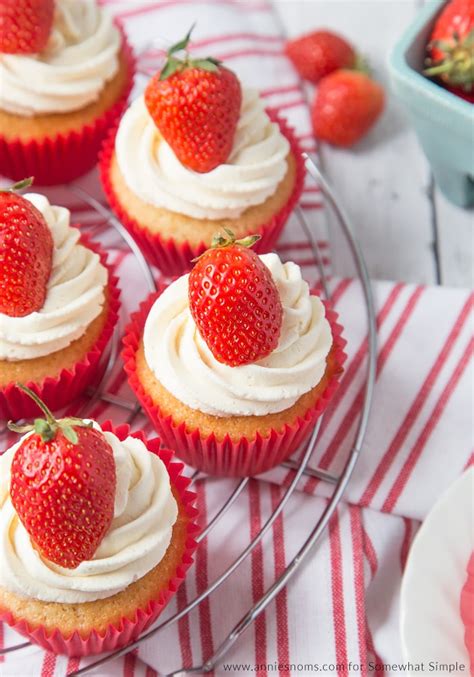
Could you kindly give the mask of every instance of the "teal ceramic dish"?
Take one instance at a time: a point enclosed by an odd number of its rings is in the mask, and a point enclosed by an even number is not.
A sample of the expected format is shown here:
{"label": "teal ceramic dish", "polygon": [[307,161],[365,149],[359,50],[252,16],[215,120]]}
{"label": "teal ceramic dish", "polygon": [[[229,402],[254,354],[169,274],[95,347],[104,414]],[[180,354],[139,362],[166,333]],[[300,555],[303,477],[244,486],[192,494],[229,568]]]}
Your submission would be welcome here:
{"label": "teal ceramic dish", "polygon": [[425,48],[437,15],[444,4],[444,0],[429,0],[391,52],[389,59],[389,65],[393,89],[407,108],[421,144],[431,166],[435,180],[442,191],[451,202],[463,207],[474,206],[474,105],[458,97],[422,75],[425,55]]}

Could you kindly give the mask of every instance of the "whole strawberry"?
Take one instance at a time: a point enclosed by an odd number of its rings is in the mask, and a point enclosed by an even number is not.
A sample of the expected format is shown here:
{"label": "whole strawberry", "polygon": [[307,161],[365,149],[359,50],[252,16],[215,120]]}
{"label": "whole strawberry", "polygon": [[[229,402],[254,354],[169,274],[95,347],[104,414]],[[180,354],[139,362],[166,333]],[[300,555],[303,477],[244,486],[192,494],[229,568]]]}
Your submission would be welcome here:
{"label": "whole strawberry", "polygon": [[227,161],[231,153],[240,112],[242,97],[240,84],[235,74],[213,58],[201,59],[191,59],[187,52],[183,61],[174,56],[179,51],[188,47],[191,30],[185,39],[173,46],[168,53],[168,59],[162,71],[153,77],[146,89],[145,100],[148,110],[160,132],[183,165],[199,173],[207,173]]}
{"label": "whole strawberry", "polygon": [[358,71],[340,70],[329,75],[321,81],[316,92],[312,107],[311,113],[314,132],[317,138],[337,146],[350,147],[362,138],[374,124],[383,111],[385,98],[383,88],[366,74]]}
{"label": "whole strawberry", "polygon": [[428,68],[423,73],[430,77],[436,77],[453,92],[459,94],[472,92],[474,88],[474,0],[450,0],[443,8],[437,19],[428,44],[426,64]]}
{"label": "whole strawberry", "polygon": [[48,41],[52,27],[54,12],[54,0],[0,0],[0,52],[11,54],[27,54],[41,52],[45,47]]}
{"label": "whole strawberry", "polygon": [[237,242],[231,231],[226,230],[229,240],[222,237],[215,238],[213,246],[198,259],[189,276],[189,308],[199,331],[215,358],[220,362],[234,367],[254,362],[267,356],[277,347],[282,324],[283,312],[278,290],[269,270],[255,252],[250,247],[258,240],[258,236],[253,236]]}
{"label": "whole strawberry", "polygon": [[15,317],[22,317],[42,308],[46,297],[48,281],[51,273],[53,249],[53,242],[50,230],[43,216],[31,202],[13,191],[32,185],[30,179],[17,183],[9,190],[0,191],[0,313]]}
{"label": "whole strawberry", "polygon": [[17,426],[9,423],[10,430],[23,433],[33,431],[20,445],[14,455],[11,466],[10,497],[19,518],[41,555],[53,563],[66,568],[75,568],[83,561],[91,559],[110,526],[114,513],[116,479],[113,452],[103,434],[81,419],[69,418],[56,421],[51,412],[34,393],[25,387],[19,386],[32,397],[45,414],[45,419],[36,419],[33,426]]}
{"label": "whole strawberry", "polygon": [[351,68],[356,60],[356,55],[352,46],[342,37],[337,34],[327,30],[318,30],[286,42],[285,51],[301,77],[316,84],[324,77],[334,71],[343,68]]}

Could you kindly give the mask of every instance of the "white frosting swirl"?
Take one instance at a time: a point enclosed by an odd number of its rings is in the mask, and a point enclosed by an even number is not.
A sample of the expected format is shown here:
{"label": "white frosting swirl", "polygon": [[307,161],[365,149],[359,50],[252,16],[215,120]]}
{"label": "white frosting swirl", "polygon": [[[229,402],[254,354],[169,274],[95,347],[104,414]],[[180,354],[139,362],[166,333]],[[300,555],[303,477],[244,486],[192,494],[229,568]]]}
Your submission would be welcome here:
{"label": "white frosting swirl", "polygon": [[262,204],[273,194],[286,173],[289,144],[276,123],[271,122],[256,91],[243,89],[242,107],[231,154],[227,162],[207,173],[197,173],[182,165],[168,144],[162,138],[146,107],[143,97],[138,98],[129,108],[121,120],[115,146],[119,168],[129,189],[148,204],[199,219],[237,218],[249,207]]}
{"label": "white frosting swirl", "polygon": [[114,77],[119,68],[118,55],[121,41],[120,34],[108,13],[97,5],[97,0],[56,0],[56,11],[51,36],[44,51],[34,55],[20,55],[0,54],[0,109],[23,116],[29,116],[53,113],[66,113],[80,109],[97,100],[106,83]]}
{"label": "white frosting swirl", "polygon": [[104,292],[108,279],[107,269],[100,263],[100,257],[85,246],[78,244],[80,233],[76,228],[70,227],[70,213],[68,209],[51,205],[45,196],[33,193],[24,195],[43,215],[52,233],[54,245],[52,268],[44,304],[40,310],[21,317],[11,317],[0,312],[0,360],[16,361],[24,359],[32,359],[53,353],[64,348],[84,334],[87,328],[102,310],[105,298]]}
{"label": "white frosting swirl", "polygon": [[255,363],[233,367],[218,362],[199,333],[188,307],[188,275],[182,276],[168,287],[156,301],[150,311],[144,330],[144,348],[146,362],[160,383],[174,396],[192,409],[216,416],[260,416],[281,411],[290,407],[305,393],[309,391],[321,380],[326,368],[326,358],[332,346],[332,336],[330,326],[325,316],[325,309],[319,297],[310,294],[308,284],[302,279],[300,267],[291,262],[282,263],[276,254],[267,254],[260,257],[270,270],[279,292],[283,308],[283,323],[278,347],[267,357]]}
{"label": "white frosting swirl", "polygon": [[129,436],[122,443],[113,433],[105,432],[105,437],[113,449],[117,480],[114,519],[92,560],[82,562],[76,569],[65,569],[42,558],[31,542],[30,537],[17,516],[9,495],[10,469],[14,453],[24,437],[0,458],[0,586],[17,594],[47,602],[76,603],[88,602],[112,596],[142,577],[159,563],[165,554],[171,539],[173,525],[177,519],[178,509],[171,490],[169,476],[165,466],[159,457],[149,451],[140,440]]}

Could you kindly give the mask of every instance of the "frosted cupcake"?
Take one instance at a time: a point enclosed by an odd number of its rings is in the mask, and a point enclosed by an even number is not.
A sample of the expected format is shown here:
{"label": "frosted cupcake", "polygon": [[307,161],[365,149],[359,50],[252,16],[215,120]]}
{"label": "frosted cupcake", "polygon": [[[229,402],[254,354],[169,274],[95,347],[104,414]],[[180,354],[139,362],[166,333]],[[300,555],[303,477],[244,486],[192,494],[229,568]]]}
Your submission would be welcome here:
{"label": "frosted cupcake", "polygon": [[[106,10],[98,5],[96,0],[57,0],[54,4],[54,17],[48,31],[46,44],[32,47],[34,53],[28,53],[28,45],[18,44],[8,39],[8,23],[0,38],[0,93],[0,173],[18,180],[25,176],[34,175],[38,184],[47,185],[67,182],[83,174],[95,165],[100,145],[108,129],[113,126],[125,107],[132,83],[134,66],[132,54],[121,29],[115,25]],[[44,6],[53,5],[52,0],[45,0]],[[32,17],[31,21],[36,24],[40,19]],[[0,7],[0,17],[5,10]]]}
{"label": "frosted cupcake", "polygon": [[307,436],[331,398],[342,370],[344,342],[334,313],[309,289],[296,263],[282,263],[276,253],[259,256],[245,247],[229,242],[205,254],[190,274],[181,277],[146,300],[126,331],[124,357],[130,384],[162,437],[186,462],[211,474],[222,475],[250,475],[265,471],[287,458]]}
{"label": "frosted cupcake", "polygon": [[[48,650],[69,655],[86,655],[114,649],[129,643],[154,621],[181,583],[196,545],[193,536],[197,530],[193,503],[194,495],[185,489],[190,482],[179,474],[183,464],[171,463],[172,452],[160,449],[160,439],[147,441],[141,432],[130,434],[127,425],[114,430],[109,423],[102,425],[77,419],[56,421],[47,413],[40,432],[28,432],[0,458],[0,619]],[[38,490],[38,481],[30,467],[38,467],[37,473],[54,470],[47,485]],[[29,506],[36,505],[33,515]]]}
{"label": "frosted cupcake", "polygon": [[73,400],[96,378],[100,359],[111,337],[119,306],[116,280],[106,263],[106,255],[81,235],[79,230],[70,226],[70,212],[66,208],[51,205],[45,196],[35,193],[19,196],[12,192],[0,193],[0,417],[17,419],[37,413],[35,404],[16,387],[16,383],[25,383],[54,409],[64,406]]}
{"label": "frosted cupcake", "polygon": [[190,269],[192,260],[210,246],[217,227],[229,227],[238,237],[260,234],[257,250],[268,251],[273,247],[301,192],[304,172],[300,149],[286,123],[265,111],[263,102],[256,91],[242,88],[235,74],[213,59],[192,60],[187,53],[182,61],[176,59],[176,47],[185,47],[188,38],[170,50],[168,63],[150,82],[144,95],[133,102],[104,146],[101,163],[103,185],[111,206],[138,242],[149,261],[159,267],[164,274],[175,275]]}

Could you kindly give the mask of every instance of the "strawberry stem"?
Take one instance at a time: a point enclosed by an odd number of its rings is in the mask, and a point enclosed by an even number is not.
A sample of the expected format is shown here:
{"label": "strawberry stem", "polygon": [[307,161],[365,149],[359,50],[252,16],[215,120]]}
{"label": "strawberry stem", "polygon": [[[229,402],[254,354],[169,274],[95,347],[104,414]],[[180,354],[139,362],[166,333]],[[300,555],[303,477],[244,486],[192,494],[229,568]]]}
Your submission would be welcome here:
{"label": "strawberry stem", "polygon": [[167,53],[169,57],[170,56],[177,52],[182,50],[187,49],[192,33],[196,25],[195,21],[184,38],[171,46]]}
{"label": "strawberry stem", "polygon": [[370,77],[372,73],[371,74],[371,69],[368,61],[366,57],[360,53],[356,53],[356,54],[353,66],[350,69],[364,74]]}
{"label": "strawberry stem", "polygon": [[21,384],[17,384],[17,387],[27,394],[37,405],[45,415],[45,419],[36,418],[33,423],[20,426],[10,421],[7,427],[12,431],[22,434],[34,431],[46,442],[54,439],[58,430],[61,430],[67,439],[73,444],[77,444],[78,438],[73,426],[84,427],[92,427],[92,423],[75,417],[68,417],[57,420],[51,411],[38,395],[29,388]]}
{"label": "strawberry stem", "polygon": [[33,184],[34,178],[35,177],[29,177],[17,182],[8,188],[0,189],[0,192],[14,192],[22,190],[29,187]]}
{"label": "strawberry stem", "polygon": [[[191,59],[188,51],[188,47],[192,32],[197,24],[193,23],[186,36],[181,40],[171,46],[167,53],[167,60],[160,73],[159,81],[165,80],[175,73],[193,67],[212,72],[216,72],[221,62],[211,56],[203,59]],[[175,53],[185,50],[184,60],[176,58]]]}
{"label": "strawberry stem", "polygon": [[233,231],[228,228],[223,227],[223,231],[227,234],[227,238],[226,238],[219,234],[215,235],[212,242],[211,248],[216,248],[229,246],[234,244],[238,244],[245,247],[251,247],[260,239],[261,235],[256,235],[248,236],[244,238],[240,239],[236,239]]}
{"label": "strawberry stem", "polygon": [[[224,248],[235,244],[249,248],[253,246],[261,237],[260,235],[253,235],[240,239],[236,239],[235,235],[232,230],[231,230],[223,226],[223,231],[226,233],[227,237],[225,237],[219,233],[214,235],[210,249]],[[196,262],[204,256],[209,250],[206,250],[205,252],[191,261],[192,263]]]}
{"label": "strawberry stem", "polygon": [[462,88],[465,91],[470,92],[474,84],[474,53],[473,49],[474,39],[474,30],[471,30],[462,40],[456,32],[453,33],[450,41],[441,40],[434,40],[428,46],[429,50],[435,48],[439,50],[443,53],[443,58],[435,61],[430,57],[426,57],[425,64],[426,68],[422,71],[425,76],[430,77],[435,77],[440,76],[440,79],[453,86]]}
{"label": "strawberry stem", "polygon": [[452,62],[443,62],[435,66],[428,68],[423,71],[423,74],[429,77],[444,73],[450,72],[452,69]]}
{"label": "strawberry stem", "polygon": [[36,393],[26,386],[22,384],[17,384],[17,387],[27,394],[37,405],[45,415],[47,423],[52,426],[56,424],[56,422],[53,414],[44,402],[40,399]]}

